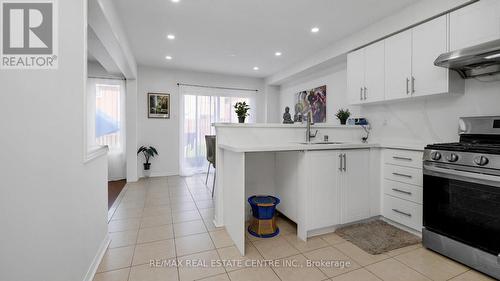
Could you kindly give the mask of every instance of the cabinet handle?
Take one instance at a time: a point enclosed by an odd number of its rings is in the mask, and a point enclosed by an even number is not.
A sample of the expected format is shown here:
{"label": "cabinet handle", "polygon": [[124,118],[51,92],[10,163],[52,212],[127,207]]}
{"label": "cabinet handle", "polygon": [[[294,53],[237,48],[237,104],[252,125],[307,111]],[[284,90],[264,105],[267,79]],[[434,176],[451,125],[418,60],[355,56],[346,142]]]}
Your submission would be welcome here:
{"label": "cabinet handle", "polygon": [[342,158],[342,154],[339,154],[339,170],[341,173],[343,169],[342,166],[343,165]]}
{"label": "cabinet handle", "polygon": [[412,75],[411,88],[411,93],[414,94],[415,92],[415,79]]}
{"label": "cabinet handle", "polygon": [[363,100],[363,87],[360,87],[360,100]]}
{"label": "cabinet handle", "polygon": [[346,171],[347,162],[346,159],[346,155],[344,152],[343,156],[344,160],[343,169],[345,173]]}
{"label": "cabinet handle", "polygon": [[391,157],[396,160],[401,160],[412,161],[412,158],[404,157],[396,156]]}
{"label": "cabinet handle", "polygon": [[406,93],[408,96],[409,92],[409,78],[406,78]]}
{"label": "cabinet handle", "polygon": [[393,191],[401,193],[408,195],[412,195],[412,192],[410,192],[402,190],[396,188],[392,188]]}
{"label": "cabinet handle", "polygon": [[401,211],[397,209],[392,209],[393,211],[399,214],[400,214],[404,215],[408,217],[412,217],[412,214]]}
{"label": "cabinet handle", "polygon": [[410,175],[404,174],[393,172],[392,174],[396,176],[398,176],[408,178],[412,178],[412,176]]}
{"label": "cabinet handle", "polygon": [[367,89],[368,88],[364,87],[364,100],[368,99],[367,98]]}

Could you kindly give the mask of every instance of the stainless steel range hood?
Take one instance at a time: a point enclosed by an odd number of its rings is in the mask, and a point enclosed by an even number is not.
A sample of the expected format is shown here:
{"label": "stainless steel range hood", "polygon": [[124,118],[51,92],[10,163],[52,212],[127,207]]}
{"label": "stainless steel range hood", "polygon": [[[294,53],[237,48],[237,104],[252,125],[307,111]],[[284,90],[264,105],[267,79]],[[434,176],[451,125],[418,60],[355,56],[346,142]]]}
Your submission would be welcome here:
{"label": "stainless steel range hood", "polygon": [[500,73],[500,39],[470,47],[446,53],[439,56],[434,63],[437,66],[448,68],[456,71],[464,78],[468,78],[487,75],[491,75]]}

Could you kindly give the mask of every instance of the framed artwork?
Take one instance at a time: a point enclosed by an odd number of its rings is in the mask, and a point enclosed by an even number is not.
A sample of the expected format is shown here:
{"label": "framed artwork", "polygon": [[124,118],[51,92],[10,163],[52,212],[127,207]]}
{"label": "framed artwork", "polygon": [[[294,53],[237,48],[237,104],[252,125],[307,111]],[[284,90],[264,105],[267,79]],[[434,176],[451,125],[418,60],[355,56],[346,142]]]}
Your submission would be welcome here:
{"label": "framed artwork", "polygon": [[169,119],[170,117],[170,94],[158,93],[148,93],[148,118],[152,118]]}
{"label": "framed artwork", "polygon": [[295,115],[301,115],[304,120],[308,119],[306,118],[309,111],[312,113],[313,123],[326,123],[326,107],[327,89],[326,85],[315,88],[300,92],[296,94],[297,98],[297,102],[295,106]]}

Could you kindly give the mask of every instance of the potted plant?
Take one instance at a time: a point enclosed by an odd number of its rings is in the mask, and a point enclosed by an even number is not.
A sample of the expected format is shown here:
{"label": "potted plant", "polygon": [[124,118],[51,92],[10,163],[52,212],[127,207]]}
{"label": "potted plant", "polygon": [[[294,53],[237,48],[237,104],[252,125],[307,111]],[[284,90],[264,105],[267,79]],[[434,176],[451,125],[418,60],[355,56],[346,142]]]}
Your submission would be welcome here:
{"label": "potted plant", "polygon": [[154,158],[157,155],[159,155],[156,149],[152,146],[141,146],[138,150],[137,152],[138,156],[141,152],[147,162],[143,163],[144,169],[145,172],[146,170],[146,173],[149,173],[151,165],[150,160],[150,158]]}
{"label": "potted plant", "polygon": [[245,121],[246,116],[250,115],[249,114],[248,112],[250,109],[249,105],[246,104],[246,102],[238,102],[234,105],[235,111],[238,117],[239,123],[244,123]]}
{"label": "potted plant", "polygon": [[335,116],[340,120],[341,125],[345,125],[347,120],[350,116],[351,114],[349,110],[347,109],[339,109]]}

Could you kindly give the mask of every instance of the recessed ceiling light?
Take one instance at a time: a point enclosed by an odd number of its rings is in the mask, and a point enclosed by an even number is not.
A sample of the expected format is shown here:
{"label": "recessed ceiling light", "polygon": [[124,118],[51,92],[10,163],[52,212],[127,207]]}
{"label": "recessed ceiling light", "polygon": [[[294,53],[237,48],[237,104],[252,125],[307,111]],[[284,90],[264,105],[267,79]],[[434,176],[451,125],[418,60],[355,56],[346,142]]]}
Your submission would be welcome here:
{"label": "recessed ceiling light", "polygon": [[319,32],[319,28],[317,27],[313,27],[311,30],[312,33],[316,33]]}
{"label": "recessed ceiling light", "polygon": [[168,33],[167,38],[171,40],[175,39],[175,35],[171,34],[169,34]]}
{"label": "recessed ceiling light", "polygon": [[174,59],[171,57],[173,56],[166,56],[165,59],[170,60]]}
{"label": "recessed ceiling light", "polygon": [[171,0],[171,2],[177,3],[181,1],[179,0]]}
{"label": "recessed ceiling light", "polygon": [[255,66],[254,68],[253,66],[253,70],[257,71],[258,69],[259,71],[259,67]]}
{"label": "recessed ceiling light", "polygon": [[275,52],[275,56],[280,56],[283,54],[280,52]]}

